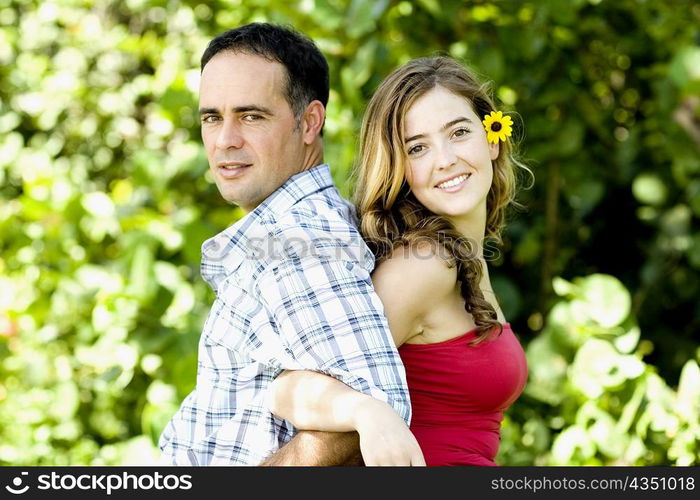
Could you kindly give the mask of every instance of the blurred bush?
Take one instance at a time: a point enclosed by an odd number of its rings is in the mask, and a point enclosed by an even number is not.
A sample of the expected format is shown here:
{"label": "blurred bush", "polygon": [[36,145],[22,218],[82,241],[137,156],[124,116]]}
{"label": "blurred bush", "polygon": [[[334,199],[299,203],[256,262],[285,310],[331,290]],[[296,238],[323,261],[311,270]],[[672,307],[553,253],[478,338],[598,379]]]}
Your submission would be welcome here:
{"label": "blurred bush", "polygon": [[651,347],[649,341],[640,339],[640,330],[631,312],[631,296],[618,279],[608,275],[594,274],[571,282],[558,278],[554,282],[554,290],[562,297],[551,310],[544,329],[527,347],[530,376],[526,390],[517,407],[505,420],[499,458],[501,463],[512,465],[650,465],[660,464],[692,465],[698,462],[697,444],[700,439],[700,371],[696,360],[686,361],[675,391],[659,376],[655,367],[643,361]]}
{"label": "blurred bush", "polygon": [[390,70],[408,59],[442,52],[464,60],[490,80],[504,110],[514,112],[524,156],[533,168],[538,182],[520,198],[529,207],[509,224],[502,253],[491,263],[493,280],[504,309],[528,350],[532,377],[525,395],[513,407],[504,426],[502,463],[620,463],[675,464],[697,463],[698,344],[700,279],[700,140],[699,5],[686,1],[551,0],[547,2],[311,0],[197,1],[185,0],[3,0],[0,9],[0,464],[144,464],[157,460],[156,437],[195,382],[197,340],[213,294],[198,276],[200,243],[238,219],[242,212],[223,203],[207,172],[197,121],[198,60],[210,37],[251,20],[290,23],[316,40],[330,61],[332,88],[325,134],[327,156],[340,189],[346,196],[360,120],[369,95]]}

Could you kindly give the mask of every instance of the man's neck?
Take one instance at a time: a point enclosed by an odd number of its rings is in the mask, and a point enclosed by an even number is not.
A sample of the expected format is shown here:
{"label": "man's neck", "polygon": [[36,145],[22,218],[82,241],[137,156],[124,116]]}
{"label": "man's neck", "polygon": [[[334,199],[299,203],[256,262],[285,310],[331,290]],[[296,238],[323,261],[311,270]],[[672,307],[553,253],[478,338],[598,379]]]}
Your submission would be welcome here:
{"label": "man's neck", "polygon": [[324,158],[323,151],[323,144],[320,138],[317,140],[305,150],[304,155],[303,167],[300,172],[308,170],[322,163]]}

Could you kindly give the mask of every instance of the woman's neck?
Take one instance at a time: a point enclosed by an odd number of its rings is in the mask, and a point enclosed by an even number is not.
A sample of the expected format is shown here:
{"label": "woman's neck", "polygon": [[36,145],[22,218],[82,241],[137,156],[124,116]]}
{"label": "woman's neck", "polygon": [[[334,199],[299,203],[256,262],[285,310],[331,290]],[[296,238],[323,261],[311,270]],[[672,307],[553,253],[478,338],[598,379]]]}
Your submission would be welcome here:
{"label": "woman's neck", "polygon": [[482,270],[482,274],[479,286],[485,298],[494,308],[501,323],[505,322],[505,318],[498,301],[490,281],[489,269],[483,253],[483,246],[486,223],[485,206],[483,213],[475,214],[470,217],[450,218],[457,231],[472,242],[474,250],[481,264]]}
{"label": "woman's neck", "polygon": [[458,232],[472,243],[475,252],[475,256],[483,262],[483,246],[486,224],[486,208],[484,204],[483,210],[479,210],[478,213],[469,214],[458,217],[447,217]]}

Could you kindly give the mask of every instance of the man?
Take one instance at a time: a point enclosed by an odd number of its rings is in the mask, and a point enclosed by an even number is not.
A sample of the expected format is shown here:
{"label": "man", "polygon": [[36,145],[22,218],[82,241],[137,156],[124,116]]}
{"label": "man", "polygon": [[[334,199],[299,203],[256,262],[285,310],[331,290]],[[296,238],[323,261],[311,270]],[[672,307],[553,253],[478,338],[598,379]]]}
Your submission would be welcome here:
{"label": "man", "polygon": [[163,432],[160,442],[164,457],[171,464],[214,465],[298,464],[327,465],[342,464],[360,450],[356,433],[298,432],[290,423],[271,414],[265,403],[267,387],[284,370],[310,370],[325,373],[361,392],[388,403],[408,422],[410,415],[405,375],[369,276],[375,260],[356,230],[352,206],[339,196],[323,158],[322,130],[329,90],[327,62],[311,40],[291,30],[273,25],[255,23],[226,32],[212,40],[202,56],[200,94],[201,133],[212,175],[223,198],[247,212],[241,220],[203,244],[201,272],[217,294],[200,340],[197,385]]}

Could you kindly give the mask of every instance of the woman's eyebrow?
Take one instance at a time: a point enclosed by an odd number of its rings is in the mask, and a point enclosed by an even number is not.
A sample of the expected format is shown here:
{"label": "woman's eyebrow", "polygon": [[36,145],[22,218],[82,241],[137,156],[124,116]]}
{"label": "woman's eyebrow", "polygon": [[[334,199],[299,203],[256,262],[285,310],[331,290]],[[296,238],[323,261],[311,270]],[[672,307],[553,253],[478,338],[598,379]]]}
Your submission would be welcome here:
{"label": "woman's eyebrow", "polygon": [[[465,121],[471,124],[474,124],[469,118],[465,117],[459,117],[453,120],[452,120],[441,127],[442,132],[447,129],[460,122]],[[419,134],[406,138],[404,142],[407,143],[412,141],[418,139],[425,137],[425,134]]]}

